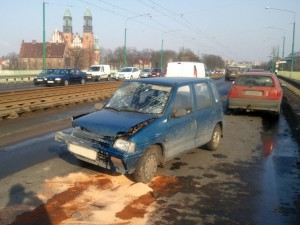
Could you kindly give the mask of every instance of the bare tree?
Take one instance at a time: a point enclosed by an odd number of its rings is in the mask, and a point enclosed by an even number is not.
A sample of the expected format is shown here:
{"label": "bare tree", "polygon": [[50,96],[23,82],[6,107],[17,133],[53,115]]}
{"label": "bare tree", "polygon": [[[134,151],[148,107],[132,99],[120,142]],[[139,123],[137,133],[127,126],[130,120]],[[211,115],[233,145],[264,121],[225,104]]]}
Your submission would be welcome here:
{"label": "bare tree", "polygon": [[70,64],[74,66],[72,67],[81,68],[81,70],[84,66],[84,50],[82,48],[76,47],[71,50],[71,57],[72,63]]}
{"label": "bare tree", "polygon": [[204,55],[203,58],[203,60],[208,69],[213,70],[216,68],[223,68],[225,67],[225,63],[223,59],[219,56],[213,55]]}
{"label": "bare tree", "polygon": [[3,58],[9,60],[9,62],[8,69],[11,70],[15,70],[19,69],[18,54],[14,53],[16,52],[12,52],[10,53],[6,56]]}

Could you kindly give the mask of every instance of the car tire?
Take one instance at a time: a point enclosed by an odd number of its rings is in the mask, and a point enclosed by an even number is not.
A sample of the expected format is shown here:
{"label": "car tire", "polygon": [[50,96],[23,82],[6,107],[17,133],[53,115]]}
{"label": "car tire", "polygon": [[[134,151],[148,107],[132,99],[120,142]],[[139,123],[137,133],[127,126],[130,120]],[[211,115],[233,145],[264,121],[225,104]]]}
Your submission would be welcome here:
{"label": "car tire", "polygon": [[214,128],[210,142],[209,141],[206,145],[209,150],[213,151],[217,150],[218,146],[219,147],[222,134],[222,132],[221,128],[219,124],[216,124],[216,126]]}
{"label": "car tire", "polygon": [[107,77],[107,81],[110,81],[111,77],[109,74]]}
{"label": "car tire", "polygon": [[81,78],[81,84],[85,84],[86,82],[87,81],[83,78],[82,80]]}
{"label": "car tire", "polygon": [[137,182],[148,183],[151,181],[155,174],[157,170],[158,164],[158,157],[159,147],[157,146],[151,146],[146,150],[140,159],[134,173],[134,180]]}
{"label": "car tire", "polygon": [[133,78],[132,74],[130,77],[130,80],[134,79]]}
{"label": "car tire", "polygon": [[64,86],[68,86],[69,85],[69,81],[67,80],[64,81]]}

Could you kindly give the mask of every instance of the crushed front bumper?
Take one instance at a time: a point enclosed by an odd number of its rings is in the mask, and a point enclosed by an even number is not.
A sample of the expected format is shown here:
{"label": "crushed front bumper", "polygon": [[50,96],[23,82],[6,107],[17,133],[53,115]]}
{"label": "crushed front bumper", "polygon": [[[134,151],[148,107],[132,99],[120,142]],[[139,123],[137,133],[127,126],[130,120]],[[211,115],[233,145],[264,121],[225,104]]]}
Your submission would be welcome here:
{"label": "crushed front bumper", "polygon": [[65,142],[67,145],[69,153],[70,152],[77,158],[81,160],[110,170],[124,174],[132,173],[131,172],[132,169],[127,167],[126,162],[129,160],[124,161],[121,155],[113,154],[107,151],[108,147],[100,143],[94,143],[89,141],[61,131],[60,131],[55,134],[55,140],[61,142]]}

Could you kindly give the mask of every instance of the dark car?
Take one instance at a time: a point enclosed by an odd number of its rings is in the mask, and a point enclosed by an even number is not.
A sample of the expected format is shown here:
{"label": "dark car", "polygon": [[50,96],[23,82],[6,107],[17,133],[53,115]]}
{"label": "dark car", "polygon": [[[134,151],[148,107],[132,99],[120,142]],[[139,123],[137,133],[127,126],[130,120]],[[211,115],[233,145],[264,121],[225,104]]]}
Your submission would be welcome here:
{"label": "dark car", "polygon": [[163,70],[159,68],[156,68],[152,70],[151,73],[151,77],[163,77],[165,74]]}
{"label": "dark car", "polygon": [[280,114],[282,98],[283,98],[283,93],[282,86],[285,84],[281,84],[275,74],[268,72],[244,72],[236,79],[229,92],[228,97],[228,105],[227,107],[229,112],[235,109],[239,109],[249,111],[257,111],[255,110],[271,112],[277,116]]}
{"label": "dark car", "polygon": [[222,136],[223,120],[222,104],[217,90],[212,80],[205,78],[170,78],[148,78],[124,82],[104,107],[94,112],[73,118],[73,129],[71,133],[57,132],[54,139],[67,143],[69,151],[80,160],[124,174],[134,174],[135,181],[147,183],[152,179],[156,172],[158,165],[162,165],[167,161],[172,159],[182,153],[204,145],[210,150],[217,150]]}
{"label": "dark car", "polygon": [[55,71],[55,68],[47,68],[49,69],[45,69],[35,77],[33,81],[36,86],[45,84],[45,78],[50,75]]}
{"label": "dark car", "polygon": [[225,75],[225,80],[235,80],[240,73],[242,72],[242,68],[237,66],[236,67],[234,66],[230,67],[229,66],[226,70]]}
{"label": "dark car", "polygon": [[45,84],[48,85],[62,85],[67,86],[70,84],[78,83],[83,84],[85,84],[87,79],[87,74],[79,69],[75,68],[68,68],[64,69],[57,69],[50,75],[45,78]]}

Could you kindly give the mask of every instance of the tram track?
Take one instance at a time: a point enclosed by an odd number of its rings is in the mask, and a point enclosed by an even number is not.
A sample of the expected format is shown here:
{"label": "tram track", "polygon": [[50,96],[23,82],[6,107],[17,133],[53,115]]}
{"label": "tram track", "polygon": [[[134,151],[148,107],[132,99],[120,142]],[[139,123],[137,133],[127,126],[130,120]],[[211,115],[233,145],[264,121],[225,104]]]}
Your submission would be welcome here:
{"label": "tram track", "polygon": [[122,83],[123,82],[117,81],[113,81],[111,82],[104,82],[90,83],[83,85],[75,85],[64,87],[65,86],[51,87],[44,87],[33,89],[23,90],[19,90],[4,92],[0,93],[0,119],[7,118],[16,118],[21,114],[25,112],[32,112],[41,109],[45,109],[62,105],[66,105],[74,103],[78,103],[88,101],[105,100],[103,99],[109,98]]}

